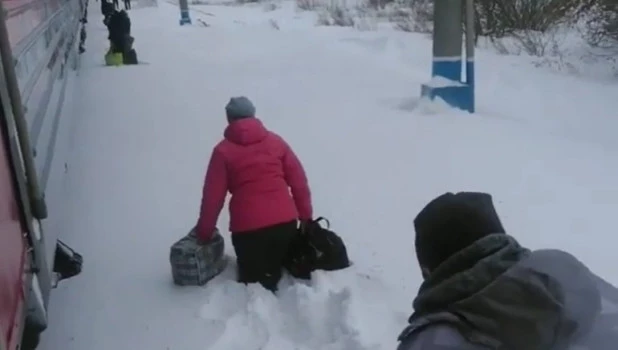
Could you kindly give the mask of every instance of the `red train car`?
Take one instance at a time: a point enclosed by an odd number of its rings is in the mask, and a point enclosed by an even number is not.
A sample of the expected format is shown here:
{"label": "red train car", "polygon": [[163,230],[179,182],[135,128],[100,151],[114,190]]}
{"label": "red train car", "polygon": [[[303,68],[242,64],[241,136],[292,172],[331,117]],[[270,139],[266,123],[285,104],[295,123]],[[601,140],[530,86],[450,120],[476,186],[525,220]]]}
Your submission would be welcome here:
{"label": "red train car", "polygon": [[47,327],[47,311],[50,292],[60,280],[72,277],[81,272],[82,257],[58,239],[62,225],[62,212],[66,177],[67,123],[70,116],[66,108],[68,87],[78,65],[80,40],[85,40],[85,36],[80,37],[79,32],[83,29],[87,0],[1,0],[3,11],[0,21],[0,327],[0,350],[31,350],[37,347],[40,333]]}

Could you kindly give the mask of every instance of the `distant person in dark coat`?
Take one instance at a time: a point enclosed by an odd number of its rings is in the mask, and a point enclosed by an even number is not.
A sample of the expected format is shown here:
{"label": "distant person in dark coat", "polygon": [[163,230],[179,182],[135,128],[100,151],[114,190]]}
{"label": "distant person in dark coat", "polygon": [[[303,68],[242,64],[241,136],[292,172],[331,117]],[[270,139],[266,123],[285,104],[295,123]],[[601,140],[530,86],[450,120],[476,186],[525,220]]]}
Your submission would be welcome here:
{"label": "distant person in dark coat", "polygon": [[130,42],[131,21],[125,9],[120,11],[116,11],[110,16],[109,21],[107,26],[109,31],[109,35],[108,38],[111,44],[112,52],[117,53],[125,53],[128,49],[128,45]]}
{"label": "distant person in dark coat", "polygon": [[101,12],[104,17],[103,22],[103,23],[107,25],[109,21],[110,16],[114,13],[114,7],[113,3],[109,0],[101,0]]}

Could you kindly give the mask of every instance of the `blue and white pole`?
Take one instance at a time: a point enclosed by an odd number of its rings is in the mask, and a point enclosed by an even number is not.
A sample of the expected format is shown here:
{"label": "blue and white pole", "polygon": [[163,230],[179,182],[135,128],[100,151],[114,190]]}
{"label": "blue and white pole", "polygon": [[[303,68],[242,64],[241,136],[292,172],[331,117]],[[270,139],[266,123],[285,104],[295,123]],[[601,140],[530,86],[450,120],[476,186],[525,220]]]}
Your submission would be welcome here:
{"label": "blue and white pole", "polygon": [[191,21],[190,17],[189,12],[188,0],[179,0],[180,15],[181,15],[179,23],[181,26],[187,24],[191,25]]}
{"label": "blue and white pole", "polygon": [[466,33],[465,37],[466,51],[466,83],[469,87],[470,91],[470,106],[469,111],[474,114],[475,108],[475,43],[476,41],[474,9],[474,0],[465,0],[465,21]]}
{"label": "blue and white pole", "polygon": [[[421,85],[421,95],[431,99],[440,98],[450,105],[473,113],[475,109],[474,96],[474,21],[473,0],[435,0],[434,6],[433,58],[432,63],[432,80],[427,84]],[[466,11],[465,22],[466,28],[465,57],[462,53],[463,36],[462,19],[464,4]],[[465,81],[462,75],[465,63]]]}

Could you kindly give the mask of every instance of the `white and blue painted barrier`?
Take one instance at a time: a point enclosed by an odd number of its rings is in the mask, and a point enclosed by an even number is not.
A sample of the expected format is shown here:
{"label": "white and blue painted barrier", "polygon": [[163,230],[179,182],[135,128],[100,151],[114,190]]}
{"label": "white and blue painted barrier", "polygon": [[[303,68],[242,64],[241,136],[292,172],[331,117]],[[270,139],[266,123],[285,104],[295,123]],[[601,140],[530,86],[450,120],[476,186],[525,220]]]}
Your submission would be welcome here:
{"label": "white and blue painted barrier", "polygon": [[[475,111],[475,98],[474,89],[475,85],[474,52],[474,14],[472,0],[437,0],[434,4],[434,22],[433,43],[432,78],[430,82],[421,86],[421,95],[430,99],[440,98],[450,105],[472,113]],[[465,21],[466,31],[465,37],[462,25],[462,18],[464,7],[466,11]],[[465,38],[465,55],[462,49]]]}

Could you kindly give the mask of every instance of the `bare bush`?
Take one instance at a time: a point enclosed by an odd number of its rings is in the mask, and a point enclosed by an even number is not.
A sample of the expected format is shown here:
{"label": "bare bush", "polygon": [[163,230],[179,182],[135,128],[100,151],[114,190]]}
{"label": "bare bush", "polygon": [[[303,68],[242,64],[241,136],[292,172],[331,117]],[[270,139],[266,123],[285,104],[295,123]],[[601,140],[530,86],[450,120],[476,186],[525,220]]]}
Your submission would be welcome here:
{"label": "bare bush", "polygon": [[570,74],[578,74],[579,72],[578,68],[572,63],[567,61],[561,56],[556,57],[546,57],[540,58],[536,61],[532,63],[537,67],[549,68],[550,69],[558,72],[562,72]]}
{"label": "bare bush", "polygon": [[404,31],[409,32],[430,33],[433,29],[433,2],[428,0],[408,0],[399,3],[393,7],[389,15],[390,20],[395,23],[395,28]]}
{"label": "bare bush", "polygon": [[615,0],[478,0],[474,2],[475,20],[475,43],[480,35],[488,38],[501,53],[512,53],[513,47],[507,49],[504,45],[504,39],[512,39],[516,50],[535,56],[548,56],[559,57],[557,38],[557,32],[564,28],[573,27],[591,8],[595,1],[617,1]]}
{"label": "bare bush", "polygon": [[383,9],[388,5],[396,2],[396,0],[368,0],[367,3],[368,6],[375,9]]}
{"label": "bare bush", "polygon": [[554,31],[544,33],[531,30],[526,31],[521,31],[510,34],[515,41],[515,46],[519,47],[520,50],[530,55],[539,57],[546,56],[561,56],[559,49],[560,47],[556,32]]}
{"label": "bare bush", "polygon": [[377,30],[378,26],[377,19],[375,12],[371,11],[364,7],[357,7],[355,13],[354,27],[360,31],[372,31]]}
{"label": "bare bush", "polygon": [[544,33],[557,26],[576,21],[581,13],[587,8],[592,0],[546,0],[542,1],[532,0],[479,0],[474,2],[477,21],[475,26],[479,35],[497,38],[514,35],[519,32],[526,31],[532,31]]}
{"label": "bare bush", "polygon": [[322,25],[331,26],[335,26],[350,27],[355,26],[355,22],[354,17],[350,12],[350,11],[345,5],[345,3],[341,3],[334,0],[331,3],[325,6],[319,11],[318,16],[318,24]]}
{"label": "bare bush", "polygon": [[321,0],[296,0],[296,7],[301,10],[310,11],[311,11],[315,10],[319,8],[321,4]]}
{"label": "bare bush", "polygon": [[618,0],[598,0],[590,9],[586,14],[585,23],[585,30],[584,34],[589,43],[595,48],[610,49],[614,54],[618,52]]}

